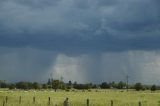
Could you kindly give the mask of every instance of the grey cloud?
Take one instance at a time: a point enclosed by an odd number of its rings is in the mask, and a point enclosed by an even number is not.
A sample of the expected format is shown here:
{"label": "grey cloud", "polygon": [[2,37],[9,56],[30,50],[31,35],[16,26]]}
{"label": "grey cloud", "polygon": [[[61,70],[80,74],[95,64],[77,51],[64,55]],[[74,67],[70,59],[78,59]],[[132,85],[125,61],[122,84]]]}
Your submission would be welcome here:
{"label": "grey cloud", "polygon": [[13,81],[13,82],[22,80],[25,81],[33,81],[44,82],[48,79],[49,75],[45,73],[49,70],[49,68],[54,64],[54,60],[56,56],[56,54],[55,52],[47,51],[43,51],[35,49],[30,48],[20,49],[21,48],[17,49],[1,48],[0,47],[1,52],[0,53],[0,73],[1,80]]}
{"label": "grey cloud", "polygon": [[[58,1],[45,1],[47,3],[51,5],[45,5],[42,0],[37,3],[37,1],[23,1],[19,2],[11,1],[5,2],[1,4],[1,15],[2,13],[1,22],[3,26],[10,30],[14,33],[16,32],[22,34],[24,34],[20,32],[27,32],[31,33],[40,32],[45,32],[43,33],[49,32],[52,34],[60,34],[64,36],[71,35],[73,33],[77,34],[84,35],[96,35],[98,30],[105,33],[98,33],[98,36],[103,35],[107,36],[108,34],[111,35],[121,36],[122,37],[134,32],[133,36],[141,35],[141,32],[144,32],[149,29],[152,33],[158,25],[159,27],[159,9],[156,5],[157,1],[148,0],[144,2],[142,1],[132,0],[128,1],[124,0],[120,1],[115,0],[111,1],[110,0],[106,1],[99,1],[95,0],[91,2],[90,0],[87,1],[81,0],[72,1],[74,0],[67,1],[63,0],[57,2],[57,5],[53,5],[51,4]],[[41,6],[43,4],[42,8],[34,9],[29,6],[35,4]],[[37,6],[32,6],[35,7]]]}
{"label": "grey cloud", "polygon": [[47,51],[28,48],[11,49],[9,48],[0,48],[0,78],[9,81],[21,81],[19,80],[28,81],[32,81],[45,82],[50,76],[52,72],[53,79],[60,79],[61,75],[66,83],[68,80],[77,81],[81,83],[88,83],[90,82],[99,83],[103,81],[126,81],[126,76],[129,75],[129,83],[142,82],[148,84],[159,84],[159,81],[158,81],[160,73],[159,74],[160,61],[160,57],[159,59],[160,53],[157,51],[153,52],[139,51],[116,52],[108,52],[93,54],[73,55],[69,56],[65,54],[61,54],[51,51]]}
{"label": "grey cloud", "polygon": [[[22,79],[18,76],[28,75],[24,79],[33,79],[37,80],[45,74],[46,74],[44,79],[48,77],[49,73],[53,71],[56,75],[60,66],[59,64],[65,60],[65,62],[62,68],[60,68],[64,75],[71,69],[73,81],[77,77],[79,81],[98,81],[98,79],[103,80],[125,80],[123,73],[133,75],[133,79],[136,81],[143,81],[149,83],[145,80],[145,76],[150,79],[152,79],[150,82],[156,82],[157,75],[155,79],[150,78],[156,75],[149,72],[153,69],[157,74],[159,60],[155,59],[159,57],[160,42],[159,44],[160,36],[160,15],[159,0],[85,0],[20,0],[1,0],[0,4],[0,66],[1,76],[5,76],[8,80],[15,80]],[[40,71],[38,76],[33,78],[32,73]],[[84,76],[84,80],[83,80],[76,75]],[[69,81],[70,76],[63,76]],[[143,65],[147,65],[148,69],[144,69]],[[10,71],[15,74],[11,75],[7,73]],[[150,59],[144,59],[149,55]],[[156,65],[152,64],[152,60]],[[114,67],[115,64],[118,67]],[[149,68],[150,65],[153,68]],[[126,72],[122,71],[126,69]],[[108,75],[109,72],[112,75]],[[153,75],[149,76],[149,74]]]}
{"label": "grey cloud", "polygon": [[[73,44],[74,45],[81,49],[85,46],[88,48],[92,48],[92,46],[96,46],[104,48],[105,47],[101,45],[106,45],[105,50],[111,50],[107,48],[111,48],[114,50],[118,49],[122,50],[126,50],[134,48],[128,41],[129,40],[132,42],[143,39],[142,40],[146,41],[149,39],[150,43],[155,42],[152,38],[153,36],[159,39],[159,30],[160,26],[159,19],[159,9],[157,5],[159,2],[156,0],[149,0],[145,1],[131,0],[128,1],[124,0],[120,1],[114,0],[103,1],[105,0],[98,1],[100,0],[84,0],[67,0],[69,1],[64,0],[56,1],[58,0],[51,1],[47,0],[47,1],[42,0],[40,1],[24,1],[26,0],[18,1],[14,1],[10,0],[8,1],[2,1],[0,10],[1,12],[0,16],[1,29],[1,35],[0,37],[2,41],[7,42],[11,41],[11,45],[15,45],[18,43],[23,46],[32,46],[37,48],[41,48],[36,45],[41,45],[48,49],[48,45],[58,45],[67,46],[71,48]],[[142,41],[142,43],[145,47],[140,49],[148,48],[146,42]],[[1,46],[9,46],[6,44],[1,42]],[[59,48],[53,47],[53,51]],[[61,44],[54,42],[61,42]],[[156,43],[158,46],[159,44],[157,41]],[[36,8],[38,6],[41,8]],[[117,44],[114,43],[117,42]]]}

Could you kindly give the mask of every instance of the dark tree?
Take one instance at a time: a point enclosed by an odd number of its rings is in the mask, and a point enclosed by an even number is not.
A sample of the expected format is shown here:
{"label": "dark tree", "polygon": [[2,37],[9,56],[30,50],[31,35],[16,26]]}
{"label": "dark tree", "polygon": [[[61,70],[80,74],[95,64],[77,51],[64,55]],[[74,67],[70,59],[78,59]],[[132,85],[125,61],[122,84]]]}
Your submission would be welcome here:
{"label": "dark tree", "polygon": [[15,84],[10,84],[9,87],[9,89],[15,89],[16,88]]}
{"label": "dark tree", "polygon": [[89,84],[74,84],[73,88],[78,89],[90,89],[91,87],[91,85]]}
{"label": "dark tree", "polygon": [[40,89],[41,88],[40,84],[39,84],[36,82],[33,83],[33,88],[36,89]]}
{"label": "dark tree", "polygon": [[2,80],[4,81],[0,80],[0,88],[7,88],[8,87],[8,83],[7,85],[6,81]]}
{"label": "dark tree", "polygon": [[72,87],[72,82],[70,81],[69,80],[68,85],[71,89]]}
{"label": "dark tree", "polygon": [[47,84],[50,85],[51,85],[51,81],[49,77]]}
{"label": "dark tree", "polygon": [[28,89],[29,88],[28,84],[29,86],[28,82],[19,82],[17,83],[16,84],[16,88],[19,89]]}
{"label": "dark tree", "polygon": [[28,89],[33,89],[33,83],[31,82],[26,82],[28,87]]}
{"label": "dark tree", "polygon": [[104,82],[99,86],[103,89],[109,89],[110,87],[110,85],[106,82]]}
{"label": "dark tree", "polygon": [[42,88],[45,89],[49,88],[48,87],[47,84],[42,84]]}
{"label": "dark tree", "polygon": [[97,88],[97,86],[98,85],[94,84],[92,86],[93,89]]}
{"label": "dark tree", "polygon": [[156,85],[152,85],[151,87],[151,91],[156,91]]}
{"label": "dark tree", "polygon": [[134,88],[138,91],[143,90],[143,87],[141,83],[136,83],[134,86]]}
{"label": "dark tree", "polygon": [[122,88],[126,87],[126,83],[125,83],[121,81],[117,84],[117,88],[120,89],[124,89]]}

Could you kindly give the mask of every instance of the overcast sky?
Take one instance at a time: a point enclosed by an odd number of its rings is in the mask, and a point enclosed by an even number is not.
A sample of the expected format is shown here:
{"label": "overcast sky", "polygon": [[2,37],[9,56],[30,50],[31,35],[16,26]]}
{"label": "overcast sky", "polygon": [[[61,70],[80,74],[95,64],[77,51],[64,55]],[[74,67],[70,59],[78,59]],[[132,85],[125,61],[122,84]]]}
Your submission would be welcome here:
{"label": "overcast sky", "polygon": [[83,83],[90,82],[94,82],[96,83],[104,81],[126,81],[126,76],[129,75],[129,81],[133,83],[136,82],[141,82],[149,84],[160,84],[160,5],[160,0],[1,0],[0,3],[0,79],[14,82],[19,81],[32,81],[45,82],[51,76],[55,79],[60,79],[61,76],[65,82],[69,80]]}

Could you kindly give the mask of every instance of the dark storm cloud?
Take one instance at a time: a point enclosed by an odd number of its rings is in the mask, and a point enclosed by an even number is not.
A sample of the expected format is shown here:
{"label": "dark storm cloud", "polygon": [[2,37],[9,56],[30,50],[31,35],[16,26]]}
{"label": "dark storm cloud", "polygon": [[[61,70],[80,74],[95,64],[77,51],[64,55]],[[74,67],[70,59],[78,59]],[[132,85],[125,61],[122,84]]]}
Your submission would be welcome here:
{"label": "dark storm cloud", "polygon": [[29,48],[12,48],[14,49],[8,48],[0,48],[0,78],[1,80],[14,81],[21,81],[19,80],[26,81],[35,81],[42,82],[46,81],[49,76],[48,74],[45,73],[49,70],[49,68],[54,64],[54,60],[56,57],[56,53],[51,51],[45,51]]}
{"label": "dark storm cloud", "polygon": [[0,45],[6,47],[27,47],[25,46],[43,49],[48,49],[65,52],[65,49],[70,50],[73,52],[78,50],[83,51],[113,51],[138,49],[146,50],[159,49],[160,44],[158,40],[160,38],[159,34],[160,24],[160,17],[159,8],[158,4],[160,4],[158,0],[120,0],[80,0],[52,0],[54,1],[46,0],[26,0],[10,0],[6,1],[2,0],[0,6],[0,29],[1,33],[0,38]]}
{"label": "dark storm cloud", "polygon": [[160,6],[160,0],[1,0],[0,3],[0,74],[0,79],[5,79],[11,81],[26,80],[43,81],[49,77],[52,72],[54,78],[64,77],[65,81],[72,80],[76,80],[82,82],[95,81],[93,82],[110,81],[116,81],[125,80],[126,75],[131,75],[132,82],[140,81],[148,83],[157,83],[160,73],[159,74],[160,52],[159,53],[160,45]]}

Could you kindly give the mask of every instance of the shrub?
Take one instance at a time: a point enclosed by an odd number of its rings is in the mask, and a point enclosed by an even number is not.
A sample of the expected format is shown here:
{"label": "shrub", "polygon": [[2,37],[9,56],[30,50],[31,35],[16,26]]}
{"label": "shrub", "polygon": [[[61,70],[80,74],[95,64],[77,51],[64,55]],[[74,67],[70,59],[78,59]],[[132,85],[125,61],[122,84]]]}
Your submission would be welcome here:
{"label": "shrub", "polygon": [[65,89],[66,92],[69,92],[71,90],[69,89]]}

